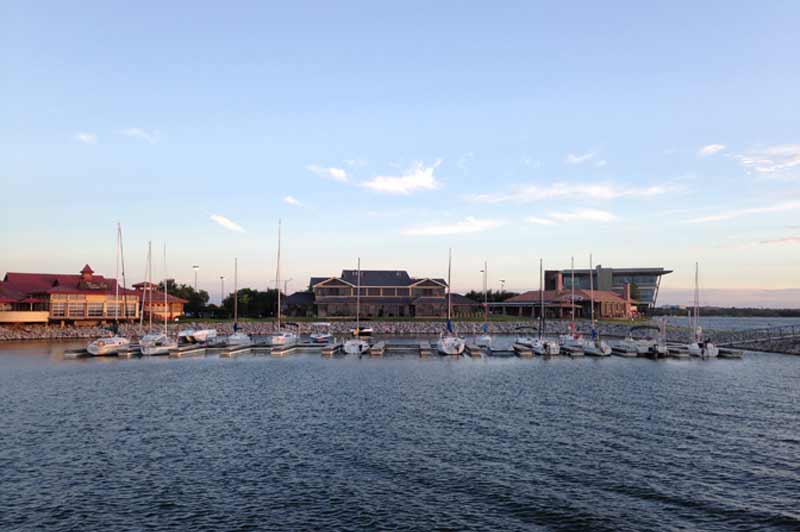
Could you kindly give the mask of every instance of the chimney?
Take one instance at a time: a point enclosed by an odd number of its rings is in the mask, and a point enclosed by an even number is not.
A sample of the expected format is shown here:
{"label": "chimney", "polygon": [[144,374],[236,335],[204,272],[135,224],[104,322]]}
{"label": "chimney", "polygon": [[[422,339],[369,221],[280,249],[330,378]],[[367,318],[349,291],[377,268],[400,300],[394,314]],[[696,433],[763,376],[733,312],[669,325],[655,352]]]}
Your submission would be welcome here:
{"label": "chimney", "polygon": [[627,304],[630,304],[631,298],[631,284],[629,283],[625,283],[624,286],[624,296],[623,296],[626,301]]}

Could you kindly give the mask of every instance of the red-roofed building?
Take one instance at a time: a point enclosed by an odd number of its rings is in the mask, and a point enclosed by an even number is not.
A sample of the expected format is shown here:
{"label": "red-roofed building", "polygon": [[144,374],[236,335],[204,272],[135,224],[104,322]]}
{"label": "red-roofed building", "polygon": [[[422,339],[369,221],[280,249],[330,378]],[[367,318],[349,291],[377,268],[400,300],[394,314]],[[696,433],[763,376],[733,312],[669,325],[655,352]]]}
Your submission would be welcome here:
{"label": "red-roofed building", "polygon": [[141,305],[142,312],[145,319],[149,319],[151,314],[154,321],[160,321],[164,319],[166,313],[167,320],[171,320],[184,314],[184,306],[189,302],[186,300],[167,293],[166,305],[163,291],[158,290],[159,285],[145,281],[132,285],[137,292]]}
{"label": "red-roofed building", "polygon": [[0,323],[46,323],[50,322],[92,324],[117,320],[133,321],[139,319],[138,293],[134,290],[119,288],[115,279],[109,279],[96,274],[87,263],[78,274],[57,274],[8,272],[0,283]]}

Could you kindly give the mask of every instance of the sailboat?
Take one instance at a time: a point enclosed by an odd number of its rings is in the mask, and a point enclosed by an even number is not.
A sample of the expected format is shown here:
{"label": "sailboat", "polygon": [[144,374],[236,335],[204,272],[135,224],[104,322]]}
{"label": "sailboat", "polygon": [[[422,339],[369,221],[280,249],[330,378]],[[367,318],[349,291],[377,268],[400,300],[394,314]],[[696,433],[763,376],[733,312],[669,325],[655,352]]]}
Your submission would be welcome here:
{"label": "sailboat", "polygon": [[296,344],[298,340],[297,334],[287,331],[282,331],[281,326],[281,291],[280,287],[281,263],[281,221],[279,218],[278,225],[278,244],[276,274],[277,304],[277,331],[270,336],[270,343],[274,346],[291,346]]}
{"label": "sailboat", "polygon": [[123,286],[123,320],[127,312],[127,302],[125,282],[125,274],[121,224],[118,221],[117,228],[117,241],[115,263],[115,284],[114,315],[115,319],[113,328],[114,336],[110,338],[100,338],[88,344],[86,349],[91,354],[95,356],[102,356],[118,354],[119,351],[128,349],[130,341],[119,333],[119,269],[121,264],[122,268]]}
{"label": "sailboat", "polygon": [[571,313],[570,334],[566,335],[561,335],[559,342],[561,346],[562,350],[566,351],[570,356],[584,356],[584,342],[580,335],[577,333],[575,319],[575,295],[574,256],[571,260]]}
{"label": "sailboat", "polygon": [[702,327],[700,325],[700,313],[699,276],[699,263],[696,263],[695,274],[694,303],[690,320],[690,326],[693,332],[694,337],[694,341],[687,346],[690,355],[705,358],[716,358],[719,354],[719,348],[709,341],[704,339]]}
{"label": "sailboat", "polygon": [[234,331],[233,334],[229,335],[227,339],[227,344],[230,346],[248,346],[252,344],[251,336],[239,330],[238,319],[238,258],[235,258],[234,287],[234,322],[233,327]]}
{"label": "sailboat", "polygon": [[590,317],[592,336],[592,340],[583,342],[585,355],[604,357],[611,355],[612,351],[611,347],[604,341],[600,338],[594,317],[594,284],[593,280],[594,276],[592,256],[590,253],[589,260],[590,299]]}
{"label": "sailboat", "polygon": [[543,272],[543,262],[540,257],[539,293],[540,291],[540,322],[538,338],[532,337],[518,337],[516,342],[530,347],[534,353],[543,356],[553,356],[560,354],[560,346],[558,342],[551,340],[544,339],[545,320],[544,315],[545,310],[544,301]]}
{"label": "sailboat", "polygon": [[151,333],[142,338],[140,342],[141,352],[145,356],[168,355],[170,351],[177,348],[178,344],[177,340],[169,337],[168,332],[168,317],[169,311],[167,283],[166,252],[166,245],[165,243],[163,256],[164,264],[163,292],[164,294],[163,333]]}
{"label": "sailboat", "polygon": [[359,355],[369,351],[369,343],[366,341],[361,339],[360,318],[360,304],[361,282],[360,257],[359,256],[357,264],[356,302],[356,326],[353,332],[354,338],[347,340],[344,344],[343,348],[346,354]]}
{"label": "sailboat", "polygon": [[483,330],[484,334],[476,338],[476,344],[480,347],[490,347],[492,343],[492,337],[488,331],[489,326],[488,293],[488,266],[486,261],[484,264],[484,269],[482,270],[483,276],[484,306],[484,319]]}
{"label": "sailboat", "polygon": [[452,250],[449,251],[448,267],[447,290],[447,334],[441,334],[437,344],[437,349],[440,354],[445,355],[462,355],[465,349],[465,340],[454,333],[452,319],[451,288]]}

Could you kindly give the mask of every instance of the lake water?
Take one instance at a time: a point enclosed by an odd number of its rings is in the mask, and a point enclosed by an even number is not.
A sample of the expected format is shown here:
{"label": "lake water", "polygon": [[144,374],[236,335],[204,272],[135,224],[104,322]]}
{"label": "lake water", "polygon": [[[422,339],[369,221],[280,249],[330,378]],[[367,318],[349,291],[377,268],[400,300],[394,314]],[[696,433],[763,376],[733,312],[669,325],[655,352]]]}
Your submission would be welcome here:
{"label": "lake water", "polygon": [[31,531],[331,529],[394,530],[468,529],[473,530],[800,530],[800,357],[749,353],[743,360],[551,359],[467,359],[400,357],[326,359],[312,353],[279,358],[252,356],[237,358],[59,360],[65,344],[0,344],[0,495],[0,530]]}
{"label": "lake water", "polygon": [[[800,326],[800,318],[764,317],[705,317],[701,316],[700,323],[703,328],[709,330],[736,331],[754,329],[769,328],[781,326]],[[689,318],[685,316],[670,316],[666,317],[668,324],[676,326],[689,327]]]}

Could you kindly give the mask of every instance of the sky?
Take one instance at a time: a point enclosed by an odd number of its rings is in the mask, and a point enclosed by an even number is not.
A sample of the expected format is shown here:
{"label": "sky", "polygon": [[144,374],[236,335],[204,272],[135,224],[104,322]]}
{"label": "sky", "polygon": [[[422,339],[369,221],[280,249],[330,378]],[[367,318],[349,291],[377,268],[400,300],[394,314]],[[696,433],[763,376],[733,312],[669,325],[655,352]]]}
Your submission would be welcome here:
{"label": "sky", "polygon": [[87,262],[100,274],[114,275],[116,222],[123,226],[127,278],[138,282],[144,275],[147,241],[153,241],[155,275],[164,276],[163,245],[167,246],[166,275],[191,284],[197,264],[199,286],[219,300],[221,275],[231,290],[235,256],[239,263],[239,286],[274,287],[278,219],[283,225],[282,274],[291,292],[306,287],[310,276],[336,275],[360,260],[364,269],[406,269],[413,277],[446,276],[448,248],[453,250],[453,288],[460,291],[481,287],[483,261],[488,261],[489,287],[519,291],[538,288],[538,258],[549,268],[587,267],[589,261],[611,267],[665,267],[675,271],[663,279],[660,303],[688,304],[696,262],[700,262],[703,303],[800,308],[800,32],[799,2],[401,2],[78,2],[8,2],[0,5],[0,208],[0,271],[77,272]]}

